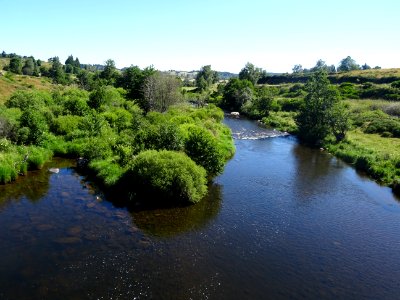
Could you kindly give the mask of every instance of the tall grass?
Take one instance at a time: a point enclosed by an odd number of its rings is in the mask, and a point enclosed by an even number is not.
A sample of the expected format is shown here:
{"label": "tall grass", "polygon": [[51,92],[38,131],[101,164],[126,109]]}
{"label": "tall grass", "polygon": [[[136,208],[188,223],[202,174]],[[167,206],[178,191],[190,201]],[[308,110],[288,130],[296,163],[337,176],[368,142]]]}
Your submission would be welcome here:
{"label": "tall grass", "polygon": [[348,133],[346,140],[338,144],[332,144],[327,146],[328,150],[336,156],[353,165],[356,169],[364,172],[379,182],[386,185],[394,187],[397,182],[400,182],[400,139],[394,138],[384,138],[376,134],[366,134],[356,130]]}

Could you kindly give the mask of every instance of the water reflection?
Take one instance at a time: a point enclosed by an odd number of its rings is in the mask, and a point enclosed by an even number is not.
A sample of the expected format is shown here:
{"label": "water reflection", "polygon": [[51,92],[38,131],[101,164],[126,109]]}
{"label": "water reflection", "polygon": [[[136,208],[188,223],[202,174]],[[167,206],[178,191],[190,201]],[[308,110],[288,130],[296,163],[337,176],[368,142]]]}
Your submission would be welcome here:
{"label": "water reflection", "polygon": [[145,210],[134,212],[136,211],[131,212],[133,220],[137,227],[147,234],[159,237],[170,237],[194,230],[197,230],[205,226],[211,220],[217,216],[220,210],[222,198],[221,193],[221,186],[215,184],[209,185],[209,191],[206,197],[200,202],[195,205],[191,205],[186,207]]}
{"label": "water reflection", "polygon": [[61,168],[65,168],[73,166],[74,161],[69,159],[60,159],[58,158],[46,164],[41,170],[33,171],[28,172],[25,176],[19,176],[15,182],[8,184],[0,185],[0,208],[4,207],[11,201],[19,202],[23,197],[32,202],[36,202],[46,195],[49,189],[49,179],[52,174],[47,170],[54,167]]}

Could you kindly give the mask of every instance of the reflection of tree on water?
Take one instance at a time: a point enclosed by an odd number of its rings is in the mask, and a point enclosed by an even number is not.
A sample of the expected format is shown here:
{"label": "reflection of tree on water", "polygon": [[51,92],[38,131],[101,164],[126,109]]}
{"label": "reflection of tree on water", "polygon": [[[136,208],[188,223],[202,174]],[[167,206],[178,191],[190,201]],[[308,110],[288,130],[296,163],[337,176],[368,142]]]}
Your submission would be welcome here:
{"label": "reflection of tree on water", "polygon": [[[293,148],[293,154],[295,165],[295,169],[293,173],[294,187],[300,195],[307,195],[309,196],[315,193],[325,192],[336,188],[337,175],[336,173],[341,171],[341,166],[343,165],[340,161],[334,160],[332,162],[332,156],[325,152],[303,146],[297,143]],[[332,164],[336,161],[336,165]]]}
{"label": "reflection of tree on water", "polygon": [[49,179],[52,174],[47,169],[54,167],[60,168],[71,167],[73,160],[55,159],[48,163],[41,170],[33,171],[29,171],[25,176],[19,176],[16,181],[5,185],[0,185],[0,207],[6,206],[9,201],[18,201],[24,197],[33,202],[39,201],[42,197],[46,195],[49,189]]}
{"label": "reflection of tree on water", "polygon": [[162,237],[170,237],[203,227],[212,219],[217,216],[217,215],[220,210],[222,197],[221,194],[221,187],[215,184],[209,185],[209,191],[206,197],[197,204],[185,207],[150,210],[144,210],[137,212],[132,212],[133,222],[144,232],[151,235]]}

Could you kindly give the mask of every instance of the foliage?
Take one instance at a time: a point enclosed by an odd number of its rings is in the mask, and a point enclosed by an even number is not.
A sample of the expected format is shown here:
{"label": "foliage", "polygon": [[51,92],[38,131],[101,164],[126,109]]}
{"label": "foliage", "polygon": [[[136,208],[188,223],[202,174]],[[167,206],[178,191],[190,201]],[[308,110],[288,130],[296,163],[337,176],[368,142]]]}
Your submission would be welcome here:
{"label": "foliage", "polygon": [[82,116],[70,115],[61,115],[63,116],[59,116],[54,119],[52,124],[51,127],[52,132],[59,135],[66,135],[70,134],[76,130],[78,129],[79,125],[82,120]]}
{"label": "foliage", "polygon": [[360,97],[360,92],[358,88],[357,88],[355,84],[349,82],[345,82],[339,85],[339,91],[342,97],[342,98],[349,99],[359,99]]}
{"label": "foliage", "polygon": [[182,153],[163,150],[164,151],[148,150],[140,153],[132,162],[128,170],[120,179],[119,185],[123,187],[122,190],[128,191],[132,197],[146,205],[160,204],[165,206],[198,202],[205,196],[207,189],[206,171],[201,167],[195,164],[189,157]]}
{"label": "foliage", "polygon": [[45,118],[41,112],[34,110],[27,110],[22,112],[20,123],[20,131],[18,131],[18,139],[20,143],[25,144],[36,144],[40,143],[42,139],[44,134],[48,131],[48,125]]}
{"label": "foliage", "polygon": [[268,127],[270,127],[280,131],[296,134],[298,129],[297,130],[297,126],[295,122],[295,118],[296,114],[293,112],[271,112],[268,117],[266,117],[262,118],[262,123]]}
{"label": "foliage", "polygon": [[234,111],[240,111],[242,106],[248,101],[251,101],[254,97],[254,93],[255,93],[253,84],[247,80],[242,80],[235,78],[230,79],[224,89],[222,106],[227,109]]}
{"label": "foliage", "polygon": [[17,74],[21,74],[22,72],[22,59],[18,56],[11,58],[9,66],[9,71],[10,71]]}
{"label": "foliage", "polygon": [[138,103],[145,112],[153,111],[164,112],[168,109],[168,107],[181,101],[181,95],[179,89],[181,86],[181,82],[179,79],[157,72],[146,79],[143,86],[143,100]]}
{"label": "foliage", "polygon": [[124,173],[124,169],[116,162],[111,158],[95,160],[90,162],[89,167],[95,172],[96,178],[100,180],[106,187],[111,187],[115,185]]}
{"label": "foliage", "polygon": [[219,148],[218,144],[214,136],[206,129],[199,126],[192,125],[185,128],[186,133],[185,134],[185,153],[194,161],[205,169],[209,175],[213,176],[218,174],[222,172],[224,166],[225,160],[223,153]]}
{"label": "foliage", "polygon": [[256,67],[252,64],[248,62],[245,66],[239,73],[239,79],[242,80],[246,80],[250,81],[254,86],[262,76],[266,74],[267,73],[260,68]]}
{"label": "foliage", "polygon": [[[135,134],[134,139],[137,148],[136,152],[153,149],[154,150],[164,150],[179,151],[183,149],[183,138],[177,126],[165,119],[165,117],[161,115],[156,115],[159,113],[152,113],[153,121],[141,127],[137,133]],[[155,121],[155,117],[159,117],[159,119]]]}
{"label": "foliage", "polygon": [[382,135],[385,135],[389,137],[396,137],[400,138],[400,120],[397,118],[388,116],[388,115],[380,110],[376,110],[374,111],[369,111],[361,113],[353,117],[354,120],[353,123],[358,126],[366,133],[378,133]]}
{"label": "foliage", "polygon": [[31,91],[25,91],[21,90],[15,92],[5,103],[6,107],[11,108],[18,108],[23,111],[28,110],[37,110],[51,104],[52,103],[52,99],[49,93],[45,92]]}
{"label": "foliage", "polygon": [[366,173],[375,179],[382,183],[389,185],[393,187],[398,181],[400,177],[400,151],[400,142],[398,139],[390,138],[386,138],[373,134],[365,134],[357,130],[349,132],[346,139],[338,144],[330,144],[328,147],[329,151],[338,157],[349,163],[354,165],[357,169]]}
{"label": "foliage", "polygon": [[68,114],[82,116],[86,115],[89,111],[88,100],[88,94],[86,91],[74,88],[72,88],[65,90],[62,94],[62,100],[63,112],[64,114]]}
{"label": "foliage", "polygon": [[346,72],[354,70],[359,70],[360,68],[360,66],[356,63],[354,59],[353,59],[349,56],[345,57],[347,58],[342,59],[338,67],[338,72]]}
{"label": "foliage", "polygon": [[147,78],[156,73],[156,70],[152,67],[148,67],[142,70],[136,66],[130,66],[132,67],[125,68],[122,72],[121,76],[117,79],[117,86],[124,88],[127,92],[127,98],[133,100],[139,100],[143,99],[143,85]]}
{"label": "foliage", "polygon": [[212,70],[210,65],[205,65],[207,66],[203,66],[197,74],[195,79],[196,85],[197,88],[200,93],[205,91],[210,88],[211,85],[217,82],[218,82],[218,74],[217,72]]}
{"label": "foliage", "polygon": [[298,127],[299,138],[305,142],[312,145],[321,144],[326,137],[334,131],[335,133],[340,132],[337,138],[341,139],[347,129],[345,124],[347,124],[346,117],[345,115],[340,115],[345,111],[340,106],[338,91],[330,85],[326,72],[317,72],[310,77],[310,79],[306,85],[307,96],[305,97],[304,104],[301,108],[296,118],[296,122]]}
{"label": "foliage", "polygon": [[111,85],[115,84],[116,81],[119,76],[114,60],[110,59],[109,59],[105,62],[105,66],[103,71],[101,72],[100,77],[104,79],[106,83],[107,84]]}
{"label": "foliage", "polygon": [[[53,154],[70,157],[82,157],[88,161],[87,168],[108,190],[118,189],[137,158],[149,150],[159,154],[152,156],[163,172],[153,174],[147,189],[160,197],[166,192],[166,198],[181,203],[193,203],[199,201],[206,191],[207,176],[211,177],[221,172],[226,161],[233,155],[234,149],[230,130],[222,122],[224,115],[221,109],[211,105],[197,109],[181,102],[180,81],[173,77],[158,73],[151,68],[138,72],[129,79],[128,72],[111,77],[83,69],[76,74],[77,82],[91,92],[74,87],[52,86],[53,92],[34,90],[19,90],[12,95],[0,109],[0,182],[14,181],[19,173],[24,173],[29,169],[40,168]],[[57,56],[42,65],[56,83],[69,83],[73,75],[66,73]],[[143,86],[154,79],[152,83],[154,99],[145,98]],[[150,109],[146,113],[136,104],[148,99]],[[158,178],[164,171],[170,175],[161,177],[166,180],[167,186],[158,186]],[[128,91],[120,87],[104,85],[113,81],[132,89]],[[142,95],[142,99],[126,100],[128,93]],[[70,56],[65,63],[70,67],[77,62]],[[197,164],[183,152],[187,151],[196,160]],[[131,195],[135,192],[130,184],[127,188]],[[20,81],[15,75],[12,80]],[[170,181],[172,190],[167,189]],[[5,78],[9,83],[14,81]]]}
{"label": "foliage", "polygon": [[68,79],[64,71],[63,66],[60,61],[58,56],[56,56],[54,57],[49,59],[49,60],[51,63],[51,68],[49,71],[49,77],[52,78],[53,82],[57,84],[66,84],[68,83]]}

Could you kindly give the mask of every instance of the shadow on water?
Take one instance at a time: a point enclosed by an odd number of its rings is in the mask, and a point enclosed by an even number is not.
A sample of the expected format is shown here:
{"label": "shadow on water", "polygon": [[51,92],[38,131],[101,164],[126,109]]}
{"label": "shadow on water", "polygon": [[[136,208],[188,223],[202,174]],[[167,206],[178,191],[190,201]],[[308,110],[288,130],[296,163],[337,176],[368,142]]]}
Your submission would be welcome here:
{"label": "shadow on water", "polygon": [[96,180],[89,176],[84,178],[84,184],[91,186],[95,190],[97,194],[101,194],[104,199],[113,205],[114,208],[125,209],[131,214],[133,224],[146,234],[157,237],[173,237],[193,230],[197,230],[203,227],[218,215],[221,207],[222,197],[221,186],[211,182],[208,187],[207,195],[198,203],[190,205],[174,204],[166,204],[162,201],[152,201],[149,205],[143,204],[147,202],[136,199],[129,200],[125,194],[112,189],[107,190],[96,184]]}
{"label": "shadow on water", "polygon": [[184,207],[146,210],[131,210],[131,213],[134,224],[145,233],[153,236],[162,237],[171,237],[188,232],[193,230],[197,230],[207,225],[211,220],[217,216],[220,210],[222,199],[221,186],[214,184],[210,184],[207,196],[198,203],[197,204]]}
{"label": "shadow on water", "polygon": [[18,177],[16,181],[5,185],[0,185],[0,209],[5,206],[11,201],[17,202],[24,198],[25,198],[32,202],[37,202],[46,195],[50,187],[49,183],[49,179],[52,174],[48,169],[56,167],[57,168],[65,168],[74,166],[74,161],[69,159],[64,159],[56,158],[50,162],[46,163],[42,169],[34,171],[29,171],[26,175]]}

